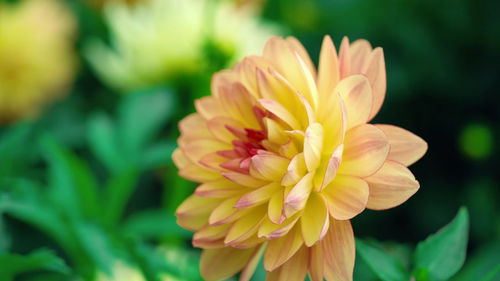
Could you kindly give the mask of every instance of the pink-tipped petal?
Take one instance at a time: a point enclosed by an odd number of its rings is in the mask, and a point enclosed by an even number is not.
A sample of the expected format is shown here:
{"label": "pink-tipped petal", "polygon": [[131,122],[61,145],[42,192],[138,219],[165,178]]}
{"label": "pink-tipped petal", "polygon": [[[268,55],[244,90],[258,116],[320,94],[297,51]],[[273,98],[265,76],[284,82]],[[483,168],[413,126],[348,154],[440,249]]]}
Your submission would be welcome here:
{"label": "pink-tipped petal", "polygon": [[257,178],[264,180],[273,181],[279,181],[287,171],[287,167],[290,161],[286,158],[277,155],[271,154],[262,154],[253,156],[251,161],[250,168],[250,175]]}
{"label": "pink-tipped petal", "polygon": [[264,255],[264,268],[268,271],[272,271],[279,267],[289,260],[300,248],[303,244],[303,241],[301,233],[300,228],[296,226],[289,231],[288,234],[282,237],[275,239],[269,241]]}
{"label": "pink-tipped petal", "polygon": [[345,221],[331,220],[330,229],[325,237],[321,242],[322,246],[324,261],[324,276],[327,281],[353,281],[353,275],[355,256],[355,245],[354,236],[350,221]]}
{"label": "pink-tipped petal", "polygon": [[367,41],[363,39],[359,39],[355,41],[350,45],[351,65],[351,72],[354,74],[361,74],[365,63],[367,62],[372,50],[371,44]]}
{"label": "pink-tipped petal", "polygon": [[364,179],[368,182],[369,188],[369,195],[367,207],[371,209],[379,210],[391,208],[399,205],[406,201],[410,197],[419,189],[419,183],[415,179],[411,171],[402,164],[392,161],[387,161],[377,173]]}
{"label": "pink-tipped petal", "polygon": [[300,124],[294,116],[284,107],[280,104],[274,101],[261,99],[258,101],[260,105],[270,112],[277,116],[278,118],[282,120],[292,128],[300,128]]}
{"label": "pink-tipped petal", "polygon": [[262,204],[269,201],[270,199],[281,187],[279,184],[280,183],[272,182],[264,186],[254,190],[246,194],[239,199],[235,205],[236,208],[243,209],[248,208]]}
{"label": "pink-tipped petal", "polygon": [[304,208],[306,204],[308,198],[313,186],[312,180],[314,173],[309,173],[302,178],[291,190],[287,195],[284,200],[284,209],[286,217],[289,217]]}
{"label": "pink-tipped petal", "polygon": [[234,222],[230,228],[226,236],[224,241],[227,246],[232,246],[236,245],[240,242],[244,241],[253,235],[257,236],[256,235],[258,229],[261,223],[266,217],[266,206],[261,206],[256,208],[250,213]]}
{"label": "pink-tipped petal", "polygon": [[319,191],[321,191],[329,184],[334,180],[338,169],[340,166],[342,159],[342,157],[344,146],[343,144],[340,144],[334,151],[329,159],[325,170],[325,174],[320,188]]}
{"label": "pink-tipped petal", "polygon": [[340,79],[343,79],[351,74],[351,61],[349,41],[347,37],[343,37],[340,47],[339,52],[339,67]]}
{"label": "pink-tipped petal", "polygon": [[365,123],[368,119],[371,110],[373,99],[371,87],[366,77],[362,75],[352,75],[340,81],[335,90],[341,97],[345,104],[347,116],[347,130],[357,125]]}
{"label": "pink-tipped petal", "polygon": [[376,47],[372,52],[368,58],[368,60],[364,66],[362,73],[367,77],[370,83],[372,88],[373,98],[373,103],[369,119],[371,119],[377,114],[381,107],[383,103],[385,97],[386,91],[386,72],[384,56],[382,48]]}
{"label": "pink-tipped petal", "polygon": [[268,182],[255,178],[249,175],[236,172],[226,172],[222,173],[222,175],[229,180],[235,183],[239,184],[243,186],[254,188],[260,187],[266,185]]}
{"label": "pink-tipped petal", "polygon": [[227,128],[230,126],[236,128],[243,128],[244,126],[242,123],[232,118],[219,116],[211,119],[207,121],[207,125],[208,129],[212,134],[216,138],[221,141],[229,144],[237,137]]}
{"label": "pink-tipped petal", "polygon": [[197,100],[195,100],[195,107],[198,113],[202,115],[205,120],[209,120],[218,116],[225,116],[227,115],[223,109],[223,108],[220,102],[216,97],[212,96],[206,96],[208,97],[203,97]]}
{"label": "pink-tipped petal", "polygon": [[302,152],[295,155],[290,162],[287,169],[287,173],[283,176],[281,183],[284,186],[289,186],[294,185],[307,173],[307,169],[303,152]]}
{"label": "pink-tipped petal", "polygon": [[339,174],[349,175],[361,177],[365,177],[374,174],[383,164],[387,157],[390,147],[389,142],[384,132],[373,125],[367,124],[361,124],[347,131],[344,143],[345,144],[342,163],[337,172]]}
{"label": "pink-tipped petal", "polygon": [[326,187],[323,191],[323,193],[327,199],[330,215],[337,220],[345,220],[350,219],[362,212],[365,208],[367,204],[369,193],[369,188],[367,182],[357,177],[350,176],[338,175],[333,182]]}
{"label": "pink-tipped petal", "polygon": [[210,225],[219,225],[223,224],[230,223],[243,216],[248,214],[248,210],[240,210],[234,207],[234,206],[240,197],[233,197],[223,201],[218,205],[214,208],[209,217],[208,221]]}
{"label": "pink-tipped petal", "polygon": [[422,157],[426,152],[428,147],[426,142],[418,136],[402,128],[395,126],[391,125],[377,124],[376,126],[380,129],[386,134],[389,141],[390,147],[390,151],[388,156],[388,160],[392,160],[400,163],[406,166],[408,166],[414,163]]}
{"label": "pink-tipped petal", "polygon": [[333,91],[339,80],[339,71],[337,53],[333,43],[330,36],[326,35],[323,40],[321,51],[320,53],[318,77],[318,87],[320,98],[319,97],[320,105],[326,101],[328,97]]}
{"label": "pink-tipped petal", "polygon": [[227,233],[230,226],[229,224],[225,224],[227,225],[213,226],[207,225],[205,226],[194,234],[192,243],[194,247],[206,249],[222,248],[226,245],[223,242],[224,238]]}
{"label": "pink-tipped petal", "polygon": [[215,139],[197,139],[191,141],[181,148],[185,155],[194,163],[198,163],[203,156],[207,154],[212,153],[223,150],[227,150],[232,148],[230,144],[224,143],[219,141]]}
{"label": "pink-tipped petal", "polygon": [[301,229],[304,242],[307,247],[310,247],[323,238],[323,237],[328,229],[329,221],[329,217],[327,203],[325,198],[319,193],[313,192],[310,196],[306,206],[300,220],[301,224]]}
{"label": "pink-tipped petal", "polygon": [[253,98],[245,87],[240,83],[235,83],[222,89],[220,93],[220,100],[224,110],[228,112],[228,114],[237,120],[245,125],[245,127],[255,129],[260,129],[260,125],[254,114],[253,107],[256,103],[255,98]]}
{"label": "pink-tipped petal", "polygon": [[221,179],[206,182],[198,186],[196,190],[195,189],[195,194],[202,197],[215,198],[225,198],[240,195],[248,189],[240,185],[228,180],[225,178],[219,178]]}
{"label": "pink-tipped petal", "polygon": [[202,255],[201,253],[200,268],[201,274],[205,280],[214,281],[225,279],[235,274],[245,267],[255,250],[254,248],[244,249],[242,250],[229,247],[219,249],[203,250]]}

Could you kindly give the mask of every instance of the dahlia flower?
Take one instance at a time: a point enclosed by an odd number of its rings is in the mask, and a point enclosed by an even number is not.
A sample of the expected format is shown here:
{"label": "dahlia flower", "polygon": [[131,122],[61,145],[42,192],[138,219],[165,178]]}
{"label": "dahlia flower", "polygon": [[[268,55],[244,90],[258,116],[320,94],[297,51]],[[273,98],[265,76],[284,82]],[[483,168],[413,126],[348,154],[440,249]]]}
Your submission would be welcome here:
{"label": "dahlia flower", "polygon": [[73,48],[73,36],[75,29],[75,21],[68,9],[62,2],[54,0],[24,0],[17,3],[0,2],[0,123],[14,121],[18,119],[35,115],[47,104],[56,99],[63,93],[65,88],[70,85],[74,75],[76,58]]}
{"label": "dahlia flower", "polygon": [[373,49],[367,41],[359,40],[350,44],[347,38],[343,39],[338,55],[330,37],[326,36],[323,42],[317,71],[303,46],[294,38],[272,38],[266,43],[262,56],[247,56],[232,69],[219,72],[212,78],[212,95],[195,101],[197,112],[188,116],[180,122],[179,148],[172,155],[182,177],[200,183],[193,195],[186,199],[176,211],[179,225],[194,232],[193,245],[202,249],[200,270],[206,280],[224,279],[241,271],[240,280],[249,280],[262,256],[268,280],[304,280],[309,273],[311,280],[352,280],[355,255],[355,243],[350,220],[367,208],[377,210],[392,208],[404,202],[418,190],[419,184],[407,167],[422,157],[427,148],[426,143],[416,135],[396,126],[367,123],[377,114],[384,100],[386,89],[386,74],[382,48]]}
{"label": "dahlia flower", "polygon": [[134,90],[167,82],[180,75],[195,73],[202,66],[209,63],[204,56],[206,47],[210,42],[231,59],[240,59],[246,54],[259,51],[269,36],[278,34],[280,29],[273,25],[261,23],[256,12],[250,7],[240,7],[230,2],[222,2],[206,0],[142,0],[131,6],[120,2],[108,3],[104,8],[105,19],[109,27],[111,36],[111,46],[96,40],[87,44],[85,52],[87,58],[102,80],[109,86],[122,91]]}

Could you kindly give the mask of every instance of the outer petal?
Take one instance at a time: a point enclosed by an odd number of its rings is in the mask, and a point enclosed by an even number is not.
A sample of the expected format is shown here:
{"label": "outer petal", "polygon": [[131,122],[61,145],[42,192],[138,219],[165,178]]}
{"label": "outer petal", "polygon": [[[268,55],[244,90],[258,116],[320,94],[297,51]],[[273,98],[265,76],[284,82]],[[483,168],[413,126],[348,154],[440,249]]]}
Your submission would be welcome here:
{"label": "outer petal", "polygon": [[338,61],[336,51],[333,43],[330,36],[326,35],[323,40],[322,46],[320,54],[319,64],[318,79],[318,85],[320,106],[325,102],[327,98],[332,92],[337,84],[339,80],[339,72]]}
{"label": "outer petal", "polygon": [[260,259],[261,259],[265,249],[265,245],[260,245],[262,246],[257,247],[252,255],[252,256],[244,268],[240,276],[239,281],[249,281],[255,271],[255,270],[259,263]]}
{"label": "outer petal", "polygon": [[351,72],[354,73],[361,73],[364,65],[368,59],[372,51],[372,48],[369,42],[363,39],[360,39],[355,41],[350,45],[351,65]]}
{"label": "outer petal", "polygon": [[183,147],[181,148],[185,155],[194,163],[199,163],[200,159],[205,155],[215,152],[223,150],[228,150],[232,148],[230,145],[219,141],[215,139],[197,139],[189,142]]}
{"label": "outer petal", "polygon": [[208,222],[208,218],[213,209],[221,202],[221,199],[203,198],[196,195],[191,195],[177,208],[176,213],[177,219],[177,223],[184,228],[191,230],[197,230],[204,226]]}
{"label": "outer petal", "polygon": [[179,129],[182,135],[183,139],[187,142],[198,139],[212,139],[213,137],[208,130],[205,119],[199,114],[193,113],[183,118],[179,123]]}
{"label": "outer petal", "polygon": [[308,248],[302,247],[292,258],[281,267],[272,272],[268,273],[266,280],[289,281],[302,281],[306,278],[309,260],[309,253]]}
{"label": "outer petal", "polygon": [[227,278],[239,272],[248,262],[255,250],[254,248],[244,249],[242,250],[229,247],[219,249],[205,250],[201,253],[200,270],[204,279],[211,281],[211,280],[215,281]]}
{"label": "outer petal", "polygon": [[351,175],[361,177],[366,177],[376,172],[382,165],[386,159],[389,152],[390,146],[387,138],[381,130],[372,125],[366,124],[362,124],[353,128],[346,133],[344,144],[345,144],[342,162],[337,172],[338,174]]}
{"label": "outer petal", "polygon": [[324,259],[324,273],[327,281],[353,281],[353,275],[355,256],[355,245],[354,236],[351,225],[349,221],[342,221],[332,220],[330,226],[328,233],[322,241],[322,247]]}
{"label": "outer petal", "polygon": [[205,120],[208,120],[218,116],[225,116],[227,115],[222,106],[219,100],[215,97],[211,96],[206,96],[208,97],[203,97],[197,100],[195,100],[195,107],[198,113],[202,115]]}
{"label": "outer petal", "polygon": [[318,241],[322,239],[328,229],[329,223],[329,217],[327,203],[325,198],[319,193],[313,192],[310,197],[302,215],[300,220],[301,224],[301,229],[303,238],[306,246],[310,247]]}
{"label": "outer petal", "polygon": [[244,241],[256,233],[261,223],[266,216],[265,215],[266,209],[264,205],[253,210],[250,213],[234,222],[230,228],[226,236],[224,241],[226,245],[231,246],[237,245],[240,242]]}
{"label": "outer petal", "polygon": [[232,118],[228,117],[219,116],[209,120],[206,125],[214,137],[223,142],[227,143],[231,143],[231,141],[236,139],[236,136],[229,130],[227,126],[230,126],[238,128],[243,128],[244,126],[242,123]]}
{"label": "outer petal", "polygon": [[368,208],[378,210],[392,208],[404,202],[416,192],[419,188],[419,184],[415,179],[412,173],[402,164],[392,161],[387,161],[382,167],[382,168],[373,175],[364,179],[369,183],[370,193],[367,206]]}
{"label": "outer petal", "polygon": [[240,210],[234,207],[239,197],[234,197],[225,200],[220,203],[211,213],[208,221],[210,225],[219,225],[229,223],[247,214],[249,209],[245,210]]}
{"label": "outer petal", "polygon": [[221,248],[225,246],[223,240],[227,233],[230,226],[229,224],[225,224],[227,225],[213,226],[207,225],[202,228],[194,234],[192,242],[193,246],[196,247],[206,249],[214,249]]}
{"label": "outer petal", "polygon": [[376,126],[384,132],[387,136],[389,141],[390,147],[390,151],[388,156],[388,160],[393,160],[408,166],[412,164],[418,160],[424,155],[427,150],[427,143],[422,139],[416,135],[402,128],[391,125],[385,125],[379,124],[374,126]]}
{"label": "outer petal", "polygon": [[362,75],[352,75],[340,81],[340,82],[335,89],[340,95],[345,104],[347,116],[347,130],[357,125],[365,123],[368,119],[371,110],[373,97],[372,96],[372,91],[369,83],[366,77]]}
{"label": "outer petal", "polygon": [[344,37],[342,40],[339,51],[339,67],[340,79],[342,79],[350,75],[351,73],[351,61],[349,41],[347,37]]}
{"label": "outer petal", "polygon": [[376,115],[380,109],[383,103],[385,97],[386,89],[386,73],[384,57],[383,50],[380,48],[375,48],[369,57],[363,69],[362,74],[366,75],[372,87],[373,95],[373,102],[372,109],[370,115],[370,119]]}
{"label": "outer petal", "polygon": [[307,51],[300,42],[299,40],[292,36],[286,38],[286,40],[288,44],[293,51],[298,54],[303,61],[307,67],[308,71],[314,76],[312,77],[316,77],[316,70],[314,64],[311,59]]}
{"label": "outer petal", "polygon": [[232,197],[243,193],[248,189],[224,178],[220,178],[220,179],[203,183],[203,184],[199,185],[195,191],[195,194],[202,197],[217,198],[223,198]]}
{"label": "outer petal", "polygon": [[323,271],[324,260],[323,255],[322,245],[323,244],[319,243],[309,248],[309,273],[311,280],[312,281],[323,281],[324,274]]}
{"label": "outer petal", "polygon": [[268,271],[273,271],[291,258],[300,248],[303,244],[302,236],[299,227],[295,226],[288,234],[282,237],[275,239],[269,241],[264,255],[264,268]]}
{"label": "outer petal", "polygon": [[350,219],[362,212],[365,208],[367,204],[369,193],[369,188],[367,182],[362,179],[355,177],[338,175],[331,184],[326,187],[323,192],[328,202],[328,206],[331,216],[338,220],[345,220]]}

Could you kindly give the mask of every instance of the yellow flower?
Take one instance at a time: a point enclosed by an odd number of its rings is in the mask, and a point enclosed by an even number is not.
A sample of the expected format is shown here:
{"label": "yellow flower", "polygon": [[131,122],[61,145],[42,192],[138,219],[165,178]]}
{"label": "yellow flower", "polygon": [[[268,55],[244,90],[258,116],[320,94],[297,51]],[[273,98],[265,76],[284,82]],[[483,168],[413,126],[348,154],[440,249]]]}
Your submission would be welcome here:
{"label": "yellow flower", "polygon": [[65,88],[71,84],[75,70],[75,56],[73,50],[73,35],[75,28],[75,22],[67,8],[57,1],[53,0],[26,0],[16,4],[9,4],[4,1],[0,2],[0,122],[8,122],[21,118],[35,115],[47,104],[60,96]]}
{"label": "yellow flower", "polygon": [[203,0],[150,0],[137,3],[132,7],[122,3],[111,3],[105,7],[105,17],[110,29],[112,46],[108,47],[103,42],[95,41],[88,44],[86,51],[87,58],[103,81],[112,87],[121,90],[131,90],[163,83],[172,79],[181,74],[189,74],[198,70],[202,65],[211,63],[204,60],[204,50],[209,42],[214,44],[233,57],[231,59],[241,59],[242,55],[260,50],[268,37],[278,32],[274,26],[260,23],[256,13],[252,10],[237,7],[232,3]]}
{"label": "yellow flower", "polygon": [[262,56],[248,56],[231,70],[224,70],[214,75],[212,82],[212,95],[195,101],[197,112],[186,117],[179,125],[181,133],[173,158],[183,177],[201,183],[196,190],[177,210],[178,223],[183,227],[195,231],[193,245],[204,249],[201,258],[201,271],[206,280],[220,280],[242,271],[240,280],[249,280],[260,258],[264,255],[264,268],[269,272],[267,280],[304,280],[308,272],[312,280],[352,280],[355,254],[354,236],[349,220],[367,208],[377,210],[391,208],[404,202],[419,189],[419,184],[407,167],[423,156],[428,146],[421,138],[397,126],[368,124],[381,107],[386,92],[386,78],[384,58],[381,47],[373,49],[366,40],[358,40],[351,44],[344,38],[338,55],[329,36],[324,39],[317,71],[302,44],[295,38],[272,38],[265,45]]}

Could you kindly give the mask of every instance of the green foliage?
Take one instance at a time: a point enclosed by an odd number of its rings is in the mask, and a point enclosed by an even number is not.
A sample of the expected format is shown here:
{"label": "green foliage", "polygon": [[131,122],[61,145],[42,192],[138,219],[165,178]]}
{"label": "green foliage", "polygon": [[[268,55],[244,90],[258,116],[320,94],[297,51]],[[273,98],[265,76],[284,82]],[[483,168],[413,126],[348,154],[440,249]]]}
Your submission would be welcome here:
{"label": "green foliage", "polygon": [[379,278],[384,281],[394,281],[409,280],[409,275],[407,269],[403,265],[397,258],[386,253],[382,250],[378,248],[367,243],[360,239],[356,239],[356,247],[357,251],[362,259]]}
{"label": "green foliage", "polygon": [[45,249],[41,249],[33,252],[27,255],[23,255],[6,253],[0,254],[0,281],[10,281],[17,275],[21,273],[26,273],[36,271],[50,271],[65,275],[69,274],[71,271],[64,261],[58,257],[51,251]]}

